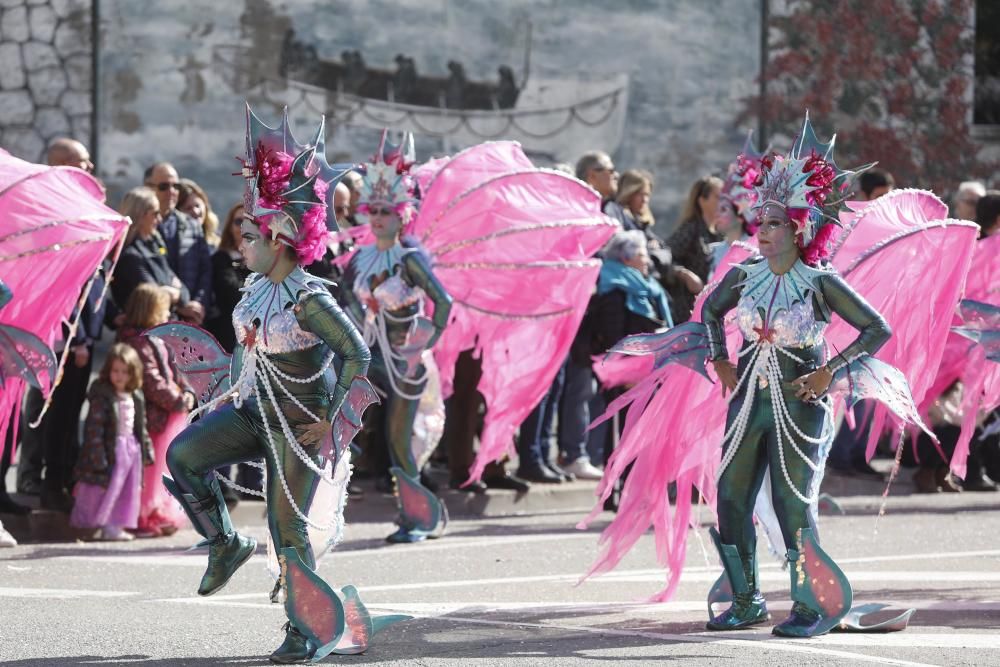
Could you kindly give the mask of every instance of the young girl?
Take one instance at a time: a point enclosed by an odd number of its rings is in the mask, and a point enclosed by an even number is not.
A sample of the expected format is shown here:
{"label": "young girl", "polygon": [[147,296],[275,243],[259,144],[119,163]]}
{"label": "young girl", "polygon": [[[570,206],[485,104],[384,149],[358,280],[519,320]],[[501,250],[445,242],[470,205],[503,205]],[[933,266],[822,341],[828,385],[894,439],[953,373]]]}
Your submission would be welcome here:
{"label": "young girl", "polygon": [[136,528],[139,515],[143,465],[150,465],[153,461],[152,444],[146,428],[145,402],[141,391],[143,368],[137,352],[128,345],[117,343],[112,347],[96,381],[92,384],[89,393],[89,409],[85,424],[85,437],[75,469],[76,485],[74,489],[75,503],[70,519],[71,525],[82,528],[100,528],[100,539],[116,541],[132,540],[132,535],[124,530]]}
{"label": "young girl", "polygon": [[179,374],[163,341],[141,335],[144,330],[168,322],[170,310],[170,296],[167,291],[152,283],[142,283],[136,287],[126,302],[124,326],[119,330],[119,340],[130,345],[136,350],[143,365],[142,391],[147,404],[147,427],[153,444],[154,462],[144,470],[144,480],[138,529],[142,535],[156,536],[173,534],[183,519],[183,513],[176,501],[168,494],[160,479],[167,471],[165,456],[170,442],[185,427],[187,415],[195,403],[195,395]]}

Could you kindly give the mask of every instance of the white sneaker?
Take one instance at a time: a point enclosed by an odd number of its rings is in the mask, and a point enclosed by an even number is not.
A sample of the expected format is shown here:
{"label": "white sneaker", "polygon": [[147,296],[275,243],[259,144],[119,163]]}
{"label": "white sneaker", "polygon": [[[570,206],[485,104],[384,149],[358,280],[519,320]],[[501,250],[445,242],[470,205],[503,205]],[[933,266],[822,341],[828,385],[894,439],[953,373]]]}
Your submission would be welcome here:
{"label": "white sneaker", "polygon": [[116,527],[104,527],[101,529],[99,539],[103,541],[130,541],[134,539],[134,536],[120,528]]}
{"label": "white sneaker", "polygon": [[7,531],[3,527],[0,523],[0,548],[12,548],[18,546],[18,543],[14,537]]}
{"label": "white sneaker", "polygon": [[600,480],[603,476],[602,470],[592,465],[588,457],[581,457],[570,463],[559,466],[565,471],[574,475],[577,479],[584,480]]}

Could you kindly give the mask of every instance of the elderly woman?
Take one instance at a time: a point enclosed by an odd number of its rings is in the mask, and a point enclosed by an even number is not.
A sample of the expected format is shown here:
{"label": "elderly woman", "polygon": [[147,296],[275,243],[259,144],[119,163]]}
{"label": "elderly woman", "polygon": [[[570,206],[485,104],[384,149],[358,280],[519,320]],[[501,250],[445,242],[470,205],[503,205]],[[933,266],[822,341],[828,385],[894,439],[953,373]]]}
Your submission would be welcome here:
{"label": "elderly woman", "polygon": [[[651,332],[673,326],[667,294],[651,274],[651,262],[646,239],[640,230],[616,233],[604,248],[604,258],[598,280],[597,290],[590,307],[592,327],[590,334],[591,355],[602,354],[628,335]],[[601,464],[606,462],[613,448],[613,440],[610,422],[603,422],[592,429],[588,441],[588,450],[592,461]],[[619,387],[605,390],[591,402],[591,415],[600,415],[608,404],[623,392]],[[607,509],[613,509],[613,502]]]}
{"label": "elderly woman", "polygon": [[641,231],[618,232],[605,247],[605,256],[599,276],[593,321],[597,324],[594,333],[594,354],[602,353],[627,335],[652,332],[659,328],[672,326],[668,297],[661,286],[650,275],[651,262],[645,237]]}

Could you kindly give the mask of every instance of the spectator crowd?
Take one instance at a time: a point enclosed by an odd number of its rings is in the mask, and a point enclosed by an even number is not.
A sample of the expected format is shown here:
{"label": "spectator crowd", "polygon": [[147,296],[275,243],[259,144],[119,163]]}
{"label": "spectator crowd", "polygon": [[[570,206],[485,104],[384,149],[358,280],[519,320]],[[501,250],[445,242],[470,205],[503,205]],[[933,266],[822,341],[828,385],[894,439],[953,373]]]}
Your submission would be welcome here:
{"label": "spectator crowd", "polygon": [[[239,251],[244,205],[225,201],[218,217],[204,189],[167,162],[155,162],[144,171],[142,184],[125,193],[118,210],[133,221],[113,277],[110,257],[82,306],[78,328],[70,339],[57,343],[56,353],[70,349],[63,377],[36,429],[26,426],[39,419],[45,400],[37,389],[28,392],[19,422],[16,492],[37,497],[40,508],[67,513],[72,526],[94,530],[98,539],[120,540],[173,534],[185,519],[160,482],[166,450],[197,401],[161,340],[141,335],[144,330],[174,319],[204,327],[230,353],[235,345],[231,316],[248,273]],[[527,492],[532,484],[556,485],[577,479],[598,480],[620,433],[621,421],[617,416],[590,430],[589,426],[623,390],[599,386],[592,362],[625,336],[673,326],[690,319],[697,295],[708,285],[728,248],[752,234],[751,222],[723,192],[724,180],[711,174],[697,177],[691,185],[678,221],[668,236],[649,208],[655,182],[650,172],[635,167],[619,173],[609,154],[595,150],[582,155],[575,166],[556,165],[592,187],[602,197],[602,210],[620,228],[599,254],[602,266],[584,317],[570,351],[543,399],[523,423],[516,443],[517,467],[509,472],[503,462],[489,466],[481,482],[466,484],[484,406],[475,389],[482,371],[470,353],[461,355],[456,366],[454,395],[446,401],[445,435],[429,465],[448,470],[450,487],[479,494],[491,487]],[[913,478],[917,492],[994,491],[1000,478],[1000,443],[996,437],[975,440],[965,481],[948,475],[948,443],[957,439],[961,386],[954,386],[938,402],[930,415],[943,449],[923,438],[903,462],[917,468]],[[955,188],[952,216],[977,222],[983,236],[1000,232],[1000,193],[972,180]],[[841,427],[830,454],[829,467],[840,474],[882,479],[863,457],[868,436],[863,411],[858,411],[858,428]],[[358,478],[372,478],[379,492],[392,492],[386,441],[374,413],[359,436]],[[339,226],[354,226],[361,176],[350,172],[332,194]],[[86,146],[61,138],[50,145],[48,163],[94,171]],[[890,173],[874,168],[862,176],[857,199],[874,200],[896,187]],[[244,489],[261,488],[260,470],[244,465],[220,472]],[[3,482],[11,463],[9,446],[0,469],[0,514],[28,512],[10,496]],[[332,245],[325,258],[306,269],[335,282],[340,274],[332,259],[346,248]],[[224,485],[227,503],[239,503],[242,493]],[[104,281],[110,281],[111,300],[97,301]],[[0,547],[14,541],[0,528]],[[436,491],[435,481],[425,473],[424,484]],[[364,495],[360,487],[352,484],[351,495]],[[614,494],[606,507],[616,509]],[[94,369],[99,354],[105,361]]]}

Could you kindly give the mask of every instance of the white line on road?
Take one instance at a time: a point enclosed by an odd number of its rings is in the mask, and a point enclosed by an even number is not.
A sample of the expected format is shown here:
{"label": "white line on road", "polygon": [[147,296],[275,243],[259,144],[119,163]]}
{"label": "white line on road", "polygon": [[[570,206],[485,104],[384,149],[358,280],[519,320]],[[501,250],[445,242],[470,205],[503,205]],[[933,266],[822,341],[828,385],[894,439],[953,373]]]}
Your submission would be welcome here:
{"label": "white line on road", "polygon": [[[809,645],[826,638],[826,644],[869,648],[878,648],[875,644],[850,639],[861,635],[841,635],[833,640],[829,637],[800,640],[790,643],[761,634],[735,638],[729,633],[725,639],[720,635],[705,635],[701,633],[677,634],[586,626],[475,618],[417,611],[424,605],[410,603],[394,604],[380,603],[366,605],[372,610],[408,614],[422,619],[503,627],[519,627],[580,632],[604,635],[645,638],[686,643],[715,643],[767,651],[796,652],[842,658],[860,662],[908,667],[933,667],[926,664],[889,658],[821,648]],[[945,635],[904,633],[906,639],[911,637],[920,643],[902,641],[894,646],[915,646],[934,648],[940,645],[934,643],[938,638],[947,637],[940,646],[945,648],[1000,648],[1000,639],[987,634],[977,635]],[[225,598],[171,598],[157,601],[201,605],[283,610],[283,605],[270,604],[264,601],[257,603],[234,601],[245,595],[235,595]],[[616,606],[621,609],[663,607],[668,605],[637,605],[625,603],[611,603],[602,605],[539,605],[539,609],[559,607],[562,612],[567,606],[577,611],[613,611]],[[461,610],[467,613],[481,610],[468,608],[477,603],[465,603]],[[704,602],[698,602],[698,610],[704,609]],[[524,611],[534,611],[530,602]],[[262,594],[253,594],[257,598],[263,598]]]}
{"label": "white line on road", "polygon": [[[672,601],[661,603],[646,603],[631,601],[593,602],[526,601],[516,602],[476,601],[462,601],[450,603],[435,602],[431,603],[409,602],[390,603],[378,602],[365,602],[371,609],[404,610],[420,613],[443,615],[460,611],[482,613],[501,613],[510,611],[540,613],[548,610],[588,612],[617,612],[638,614],[647,613],[655,614],[700,612],[706,610],[706,602],[702,600]],[[972,600],[958,601],[891,599],[888,609],[902,610],[912,608],[922,611],[972,612],[977,613],[1000,611],[1000,601],[982,601]],[[206,605],[257,607],[272,607],[268,595],[262,592],[241,594],[215,595],[210,598],[191,596],[155,599],[154,602]],[[791,600],[783,598],[767,602],[770,611],[783,611],[791,608]],[[371,589],[363,588],[358,591],[366,596]],[[866,600],[855,600],[855,606],[866,604]],[[257,602],[242,602],[247,600],[257,600]]]}
{"label": "white line on road", "polygon": [[878,656],[873,656],[846,651],[817,648],[806,644],[816,640],[791,640],[797,643],[762,635],[758,638],[734,639],[723,639],[719,636],[703,636],[699,634],[688,635],[632,630],[621,630],[583,626],[513,621],[499,621],[450,616],[430,616],[414,615],[418,618],[441,621],[454,621],[465,623],[506,627],[526,627],[547,630],[560,630],[582,632],[593,634],[630,637],[640,637],[682,643],[706,643],[736,646],[746,649],[758,649],[765,651],[790,652],[841,658],[863,663],[894,665],[905,667],[934,667],[933,665]]}
{"label": "white line on road", "polygon": [[31,588],[18,588],[0,587],[0,597],[23,598],[66,599],[84,598],[89,597],[108,598],[137,596],[141,593],[135,592],[97,590],[63,589]]}
{"label": "white line on road", "polygon": [[[548,611],[587,613],[639,615],[700,612],[705,611],[705,602],[699,600],[649,604],[626,602],[572,603],[560,602],[508,602],[412,603],[368,603],[369,610],[387,613],[404,613],[420,618],[503,626],[519,626],[641,636],[680,641],[711,641],[725,643],[759,642],[765,639],[769,642],[779,642],[757,631],[729,633],[724,640],[721,635],[701,632],[680,635],[600,628],[470,617],[467,614],[488,614],[518,613],[543,614]],[[1000,637],[994,633],[918,633],[911,629],[901,633],[888,634],[834,633],[810,640],[810,644],[819,644],[857,648],[879,648],[883,647],[951,649],[1000,650]],[[1000,601],[891,600],[893,609],[915,608],[922,611],[974,612],[1000,611]],[[206,606],[219,606],[283,610],[282,606],[268,603],[265,593],[252,593],[205,598],[193,597],[160,599],[155,601]],[[921,664],[871,656],[858,656],[858,659],[885,664],[910,665]],[[781,600],[769,605],[772,611],[783,612],[791,607],[790,600]],[[242,602],[253,599],[258,602]],[[769,643],[766,648],[775,648]]]}
{"label": "white line on road", "polygon": [[[567,537],[593,537],[586,535],[571,535],[565,536],[548,536],[516,537],[461,541],[454,539],[429,544],[411,545],[401,548],[386,547],[366,549],[335,551],[324,556],[322,560],[345,557],[381,555],[405,556],[443,549],[488,546],[563,539]],[[58,560],[145,565],[204,567],[206,554],[180,551],[175,553],[165,553],[156,555],[120,553],[116,554],[98,553],[86,555],[53,555],[46,559]],[[916,553],[881,556],[869,556],[837,559],[838,563],[843,565],[865,563],[934,560],[985,557],[1000,557],[1000,550],[975,550],[969,551]],[[614,571],[594,578],[593,581],[621,576],[654,575],[664,576],[664,570],[656,568]],[[690,566],[685,568],[685,573],[700,572],[720,572],[720,567]],[[780,565],[772,561],[761,563],[760,569],[778,569]],[[252,557],[251,562],[263,562],[263,555]],[[579,575],[565,575],[575,580]]]}

